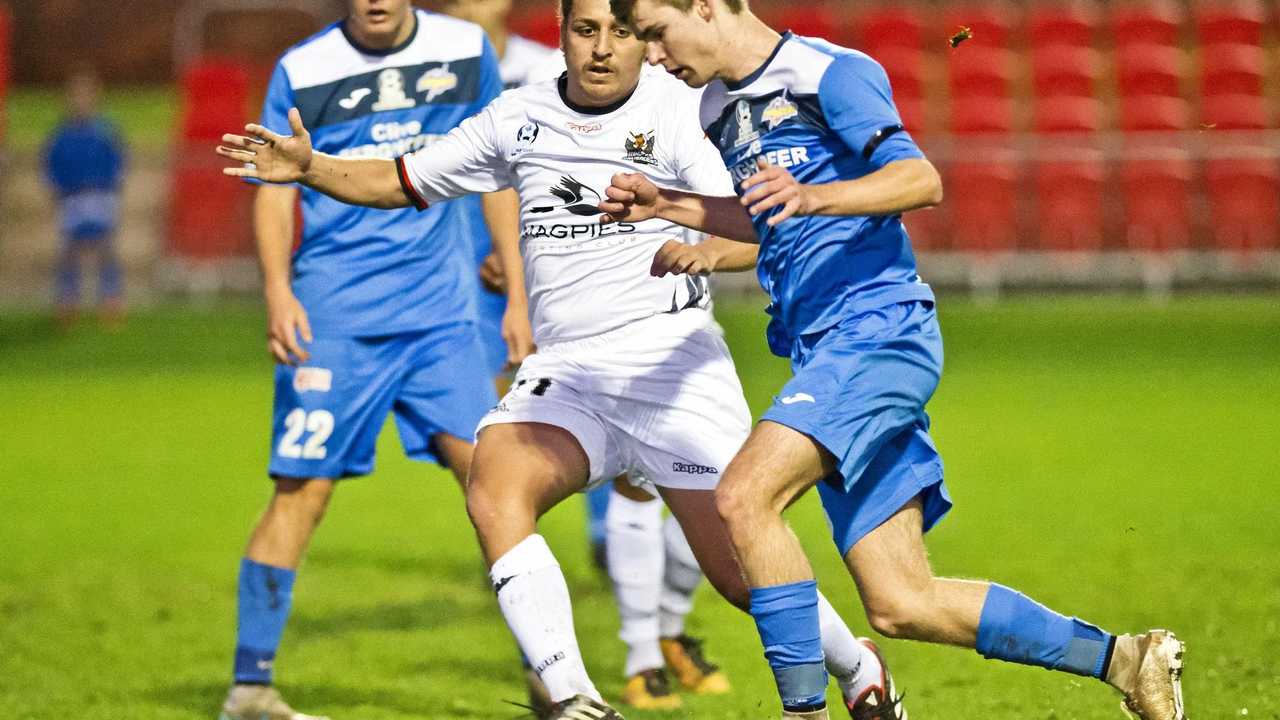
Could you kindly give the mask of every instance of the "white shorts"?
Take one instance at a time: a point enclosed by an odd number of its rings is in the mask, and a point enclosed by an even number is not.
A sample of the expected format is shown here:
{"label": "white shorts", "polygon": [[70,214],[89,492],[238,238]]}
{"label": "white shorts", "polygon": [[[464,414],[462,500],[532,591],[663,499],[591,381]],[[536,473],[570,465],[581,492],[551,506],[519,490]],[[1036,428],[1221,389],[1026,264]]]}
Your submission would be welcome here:
{"label": "white shorts", "polygon": [[750,431],[751,416],[722,331],[707,310],[690,309],[673,314],[656,315],[597,336],[545,346],[524,361],[509,392],[481,421],[476,434],[491,425],[524,422],[548,424],[567,430],[577,439],[591,463],[588,488],[625,473],[663,487],[683,489],[712,489]]}

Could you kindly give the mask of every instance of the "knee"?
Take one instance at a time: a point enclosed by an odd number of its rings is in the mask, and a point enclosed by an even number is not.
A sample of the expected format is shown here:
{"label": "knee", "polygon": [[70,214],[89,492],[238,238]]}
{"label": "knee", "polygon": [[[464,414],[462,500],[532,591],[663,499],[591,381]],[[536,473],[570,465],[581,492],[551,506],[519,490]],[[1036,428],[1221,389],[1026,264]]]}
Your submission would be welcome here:
{"label": "knee", "polygon": [[270,516],[294,526],[314,527],[321,521],[327,509],[333,488],[333,481],[326,479],[279,479],[276,484],[276,491],[272,502]]}
{"label": "knee", "polygon": [[895,639],[920,639],[924,637],[932,616],[929,602],[925,596],[913,593],[904,592],[870,601],[864,600],[869,623],[876,632],[887,637]]}

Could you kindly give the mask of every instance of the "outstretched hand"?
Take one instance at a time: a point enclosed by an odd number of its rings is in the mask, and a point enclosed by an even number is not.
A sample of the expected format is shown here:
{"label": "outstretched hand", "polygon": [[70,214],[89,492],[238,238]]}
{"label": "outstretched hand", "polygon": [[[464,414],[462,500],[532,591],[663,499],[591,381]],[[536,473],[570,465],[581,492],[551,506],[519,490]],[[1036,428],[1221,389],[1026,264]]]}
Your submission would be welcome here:
{"label": "outstretched hand", "polygon": [[312,164],[313,152],[310,134],[303,125],[298,108],[292,108],[288,115],[292,136],[282,136],[258,124],[249,124],[245,126],[246,135],[225,134],[222,138],[222,144],[217,147],[216,153],[242,165],[223,168],[223,173],[229,176],[255,179],[276,183],[287,183],[300,181]]}
{"label": "outstretched hand", "polygon": [[605,190],[607,199],[601,202],[598,206],[603,214],[602,223],[625,222],[638,222],[656,217],[659,192],[658,187],[643,174],[635,173],[618,173],[611,178],[611,185]]}
{"label": "outstretched hand", "polygon": [[762,156],[757,159],[757,172],[740,183],[744,193],[741,198],[741,203],[751,215],[755,216],[780,206],[780,210],[767,219],[767,224],[772,227],[795,215],[810,214],[808,190],[806,186],[798,182],[792,174],[784,168],[772,165]]}

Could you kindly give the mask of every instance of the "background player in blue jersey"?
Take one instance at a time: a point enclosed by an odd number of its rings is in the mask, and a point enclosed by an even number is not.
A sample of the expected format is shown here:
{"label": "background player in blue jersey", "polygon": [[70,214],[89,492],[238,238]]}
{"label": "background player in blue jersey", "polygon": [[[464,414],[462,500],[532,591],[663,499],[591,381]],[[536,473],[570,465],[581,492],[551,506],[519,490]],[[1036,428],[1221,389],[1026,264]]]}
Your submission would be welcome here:
{"label": "background player in blue jersey", "polygon": [[45,175],[57,198],[60,230],[63,240],[55,281],[56,311],[59,322],[65,324],[73,320],[79,308],[81,265],[86,256],[97,255],[99,310],[104,320],[117,321],[123,313],[122,269],[112,243],[119,217],[119,198],[125,163],[125,150],[117,132],[99,113],[100,86],[97,77],[89,72],[78,72],[67,83],[67,116],[47,141],[43,155]]}
{"label": "background player in blue jersey", "polygon": [[[751,609],[777,683],[785,717],[825,718],[825,675],[818,638],[816,586],[802,548],[782,518],[783,509],[815,483],[872,626],[887,636],[973,647],[985,656],[1103,679],[1124,693],[1126,708],[1145,720],[1183,720],[1180,674],[1183,644],[1165,630],[1119,637],[1075,618],[1064,617],[999,584],[934,577],[921,536],[951,507],[925,409],[942,370],[942,347],[931,290],[919,280],[900,213],[941,202],[940,177],[902,128],[884,70],[867,55],[819,40],[779,34],[755,17],[741,0],[612,0],[613,9],[649,44],[648,57],[693,87],[706,86],[700,119],[738,181],[739,197],[712,198],[661,190],[640,175],[617,175],[602,209],[614,220],[634,222],[654,215],[720,236],[760,240],[759,278],[772,300],[768,342],[775,353],[791,358],[794,374],[726,471],[716,497],[751,588]],[[900,697],[889,695],[849,705],[854,718],[901,718]]]}
{"label": "background player in blue jersey", "polygon": [[[339,203],[315,192],[289,185],[262,185],[255,199],[254,220],[269,317],[268,344],[277,364],[270,467],[276,491],[252,535],[240,568],[234,682],[222,709],[225,720],[305,719],[287,706],[272,686],[272,666],[290,609],[295,570],[326,507],[336,480],[372,472],[376,438],[389,412],[394,414],[406,453],[413,459],[442,461],[462,482],[468,474],[475,426],[497,399],[475,326],[477,269],[471,254],[471,236],[484,230],[478,199],[444,203],[424,213],[371,211]],[[408,0],[351,0],[349,16],[289,50],[279,62],[268,89],[262,124],[287,130],[287,110],[295,106],[308,118],[316,145],[340,155],[393,158],[429,144],[482,108],[502,90],[495,55],[479,26],[413,9]],[[532,344],[519,274],[510,283],[522,296],[512,303],[511,327],[524,326],[516,348]],[[302,243],[292,256],[294,206],[300,195],[303,209]]]}

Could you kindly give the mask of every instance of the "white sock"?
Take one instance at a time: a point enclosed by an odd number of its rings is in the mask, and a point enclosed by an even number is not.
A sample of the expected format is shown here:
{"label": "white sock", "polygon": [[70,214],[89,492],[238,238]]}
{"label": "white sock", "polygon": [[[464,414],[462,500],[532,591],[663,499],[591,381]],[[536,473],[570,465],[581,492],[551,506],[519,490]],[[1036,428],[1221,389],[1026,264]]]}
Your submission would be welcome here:
{"label": "white sock", "polygon": [[659,599],[662,586],[664,555],[662,532],[663,504],[656,500],[637,502],[613,491],[605,520],[608,569],[621,619],[619,636],[628,648],[624,676],[630,677],[642,671],[664,667],[664,662],[659,645]]}
{"label": "white sock", "polygon": [[857,698],[866,688],[880,685],[882,670],[880,662],[871,650],[857,640],[851,631],[824,595],[819,592],[818,607],[821,637],[828,672],[835,677],[844,695],[851,698]]}
{"label": "white sock", "polygon": [[660,605],[659,622],[660,637],[673,638],[684,634],[686,617],[692,609],[694,593],[703,578],[703,574],[679,524],[673,515],[666,520],[662,529],[665,552],[665,564]]}
{"label": "white sock", "polygon": [[587,675],[575,634],[570,597],[561,569],[543,537],[534,533],[516,545],[493,564],[490,576],[497,595],[500,608],[521,649],[547,688],[554,703],[582,694],[600,700],[601,696]]}

